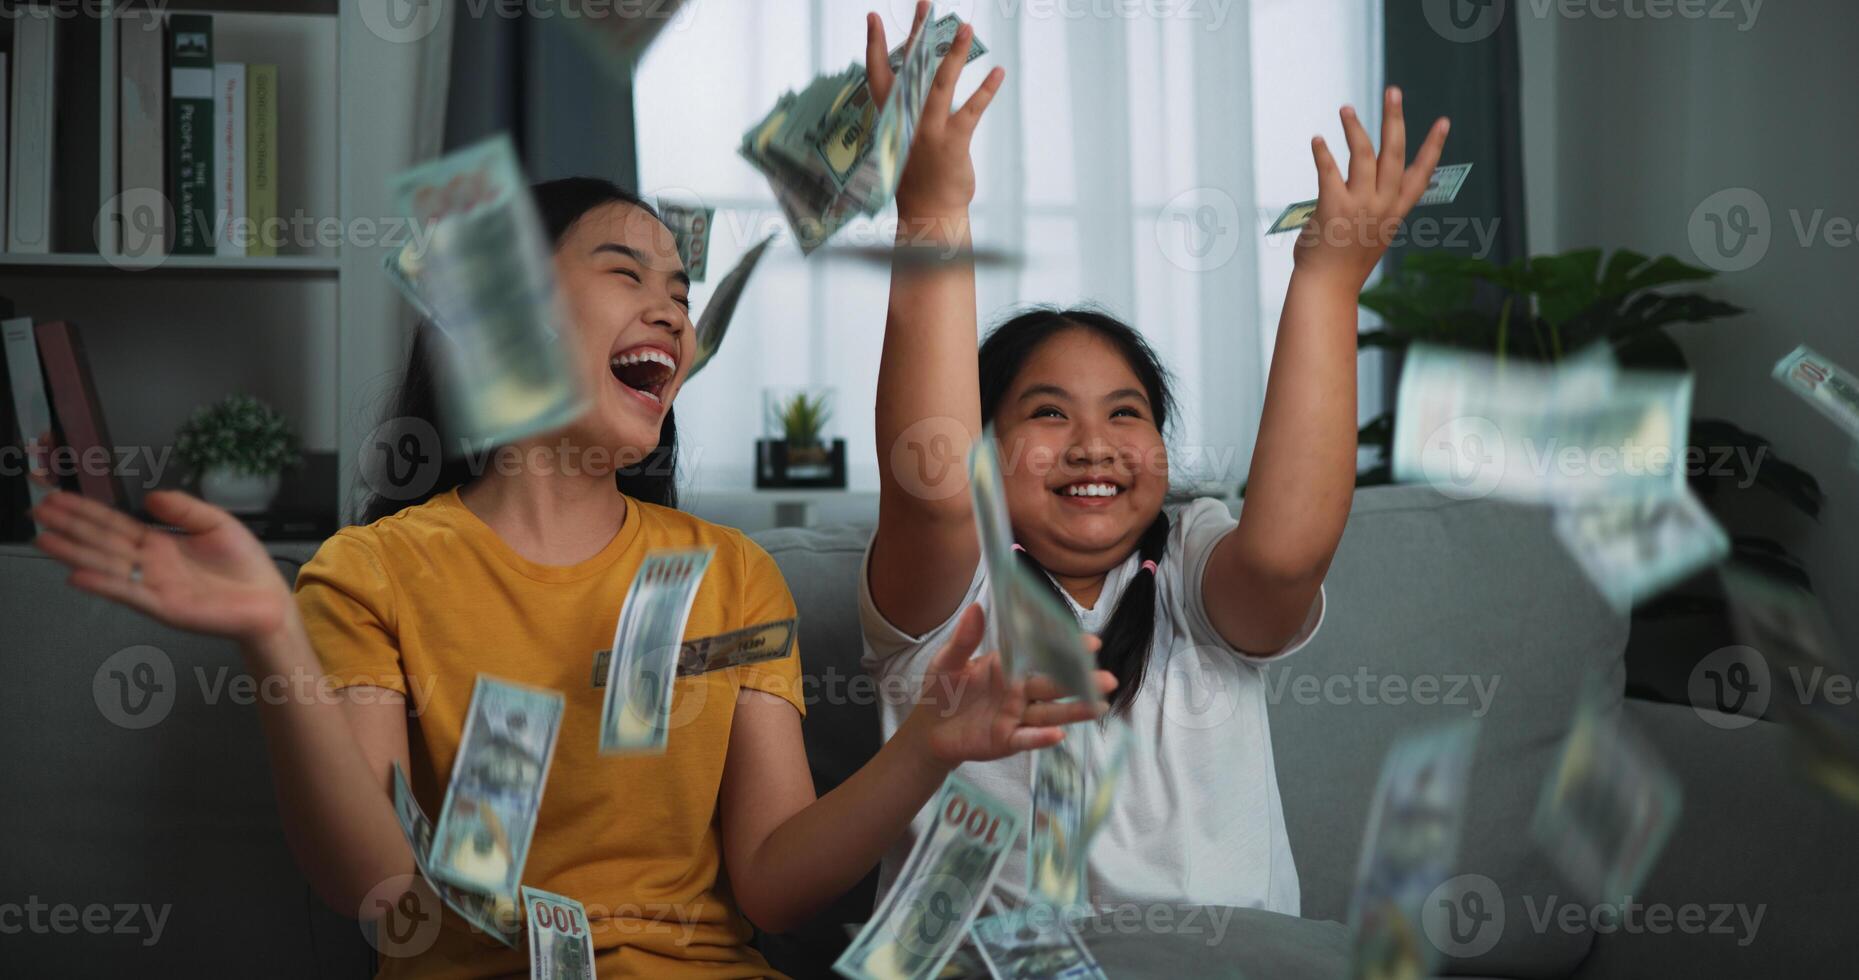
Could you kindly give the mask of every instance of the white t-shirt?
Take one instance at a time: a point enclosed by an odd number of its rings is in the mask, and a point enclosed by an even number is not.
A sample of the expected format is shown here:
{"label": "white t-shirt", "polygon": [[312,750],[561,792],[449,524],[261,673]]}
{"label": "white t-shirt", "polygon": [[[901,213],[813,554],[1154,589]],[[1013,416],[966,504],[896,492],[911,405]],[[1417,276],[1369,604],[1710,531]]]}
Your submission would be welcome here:
{"label": "white t-shirt", "polygon": [[[1090,853],[1086,900],[1099,907],[1132,903],[1181,903],[1256,908],[1297,916],[1300,894],[1276,778],[1261,660],[1238,653],[1221,638],[1206,615],[1200,585],[1213,546],[1237,524],[1220,501],[1201,498],[1172,513],[1168,544],[1159,565],[1154,639],[1142,685],[1127,714],[1134,736],[1120,787]],[[883,681],[882,690],[912,689],[953,628],[956,616],[920,637],[906,635],[881,616],[870,595],[868,548],[860,579],[864,666]],[[1021,753],[1002,760],[960,765],[959,774],[1023,813],[1031,814],[1031,754]],[[1142,564],[1135,553],[1109,573],[1093,610],[1071,604],[1086,632],[1099,633]],[[918,835],[930,826],[928,806],[883,860],[878,895],[887,893]],[[1017,902],[1023,900],[1027,873],[1024,833],[1004,864],[998,885]],[[1300,632],[1273,661],[1304,646],[1321,624],[1325,599],[1321,590]],[[887,700],[881,705],[884,738],[892,737],[912,706]],[[985,568],[980,566],[958,611],[975,602],[990,606]],[[1100,750],[1107,740],[1098,724],[1069,725],[1066,739],[1090,738]]]}

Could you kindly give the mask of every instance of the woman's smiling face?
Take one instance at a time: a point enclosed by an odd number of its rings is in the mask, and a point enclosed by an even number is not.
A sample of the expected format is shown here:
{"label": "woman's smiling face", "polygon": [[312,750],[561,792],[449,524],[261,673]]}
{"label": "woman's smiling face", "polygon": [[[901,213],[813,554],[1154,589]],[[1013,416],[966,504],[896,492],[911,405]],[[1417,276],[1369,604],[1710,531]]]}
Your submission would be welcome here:
{"label": "woman's smiling face", "polygon": [[680,389],[696,351],[695,332],[689,316],[690,283],[669,228],[644,209],[621,201],[592,208],[571,226],[557,245],[554,258],[561,298],[571,325],[576,364],[591,395],[589,411],[570,427],[574,443],[609,448],[620,466],[637,464],[658,445],[665,416]]}

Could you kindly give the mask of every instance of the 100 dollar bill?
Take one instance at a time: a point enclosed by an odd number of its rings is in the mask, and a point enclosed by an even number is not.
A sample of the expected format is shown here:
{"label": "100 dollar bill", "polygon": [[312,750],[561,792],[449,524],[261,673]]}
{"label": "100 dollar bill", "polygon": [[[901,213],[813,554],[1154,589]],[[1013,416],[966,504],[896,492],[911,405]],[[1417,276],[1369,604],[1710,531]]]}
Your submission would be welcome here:
{"label": "100 dollar bill", "polygon": [[1859,440],[1859,379],[1843,368],[1805,346],[1801,346],[1780,361],[1774,369],[1773,376],[1805,399],[1820,412],[1838,425],[1854,438]]}
{"label": "100 dollar bill", "polygon": [[[677,660],[677,676],[690,676],[783,658],[791,651],[796,635],[797,619],[787,619],[750,626],[731,632],[684,642],[680,648]],[[611,659],[611,650],[597,650],[591,684],[597,688],[606,686]]]}
{"label": "100 dollar bill", "polygon": [[1688,489],[1670,496],[1606,498],[1557,507],[1553,526],[1558,537],[1612,607],[1624,615],[1636,605],[1729,556],[1730,539]]}
{"label": "100 dollar bill", "polygon": [[1074,726],[1060,743],[1034,751],[1031,814],[1028,829],[1028,901],[1068,908],[1082,902],[1090,844],[1106,818],[1125,768],[1133,731],[1127,722],[1117,718],[1096,731],[1089,725]]}
{"label": "100 dollar bill", "polygon": [[662,753],[668,744],[671,709],[682,637],[700,584],[714,551],[706,549],[652,551],[646,556],[628,589],[614,636],[600,727],[600,753],[635,752]]}
{"label": "100 dollar bill", "polygon": [[1399,389],[1391,457],[1396,481],[1428,483],[1445,495],[1461,499],[1494,497],[1544,505],[1608,497],[1674,495],[1683,485],[1683,462],[1687,450],[1692,384],[1687,374],[1619,371],[1609,362],[1589,358],[1556,366],[1503,361],[1478,353],[1418,344],[1408,351]]}
{"label": "100 dollar bill", "polygon": [[835,965],[835,971],[854,980],[926,980],[937,975],[956,950],[989,893],[1020,830],[1022,820],[1011,808],[958,776],[951,776],[937,795],[931,829],[917,841],[890,892]]}
{"label": "100 dollar bill", "polygon": [[479,675],[435,830],[431,860],[433,876],[452,885],[496,895],[517,895],[558,734],[565,700],[560,694]]}
{"label": "100 dollar bill", "polygon": [[515,949],[522,934],[516,897],[512,895],[493,895],[457,887],[435,879],[431,873],[430,856],[434,828],[414,797],[400,763],[393,763],[391,797],[397,819],[412,851],[420,875],[445,904],[474,927],[508,947]]}
{"label": "100 dollar bill", "polygon": [[[1473,167],[1471,162],[1437,167],[1430,179],[1428,189],[1416,203],[1416,207],[1450,204],[1458,195]],[[1316,211],[1318,201],[1310,200],[1292,204],[1271,224],[1266,232],[1267,236],[1301,230]]]}
{"label": "100 dollar bill", "polygon": [[526,886],[520,889],[526,909],[532,980],[595,980],[595,952],[585,910],[581,903],[567,897]]}

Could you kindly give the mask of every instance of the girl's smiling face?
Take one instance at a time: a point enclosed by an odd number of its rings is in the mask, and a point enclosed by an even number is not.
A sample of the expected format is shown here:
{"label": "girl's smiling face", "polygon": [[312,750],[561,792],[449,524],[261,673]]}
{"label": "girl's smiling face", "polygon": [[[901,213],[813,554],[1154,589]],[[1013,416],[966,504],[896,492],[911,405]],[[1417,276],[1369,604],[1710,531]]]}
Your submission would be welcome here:
{"label": "girl's smiling face", "polygon": [[553,259],[567,317],[573,325],[572,341],[587,390],[592,393],[590,410],[572,426],[573,442],[612,449],[618,465],[635,465],[659,444],[662,425],[695,356],[696,340],[689,313],[690,284],[669,228],[644,209],[615,201],[592,209],[575,222],[559,242]]}
{"label": "girl's smiling face", "polygon": [[1055,332],[1030,353],[992,413],[1009,509],[1017,540],[1047,569],[1060,576],[1086,577],[1102,574],[1131,554],[1161,509],[1168,485],[1166,448],[1151,395],[1117,345],[1089,329],[1074,327]]}

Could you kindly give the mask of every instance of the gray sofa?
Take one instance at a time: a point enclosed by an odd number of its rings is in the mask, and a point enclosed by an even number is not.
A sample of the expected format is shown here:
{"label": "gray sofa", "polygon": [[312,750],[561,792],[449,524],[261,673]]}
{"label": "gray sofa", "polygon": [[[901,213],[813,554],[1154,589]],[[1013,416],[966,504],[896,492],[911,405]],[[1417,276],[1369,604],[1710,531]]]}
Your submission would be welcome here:
{"label": "gray sofa", "polygon": [[[1345,976],[1347,904],[1375,775],[1392,736],[1474,712],[1484,717],[1459,868],[1485,905],[1461,905],[1449,976],[1548,978],[1850,976],[1859,953],[1851,918],[1859,898],[1859,857],[1849,848],[1859,817],[1796,777],[1783,730],[1767,721],[1737,727],[1710,711],[1628,700],[1620,708],[1683,780],[1684,811],[1676,832],[1624,920],[1594,919],[1531,846],[1527,824],[1583,680],[1598,673],[1619,693],[1627,624],[1609,612],[1556,544],[1544,513],[1493,502],[1450,502],[1421,487],[1362,491],[1328,582],[1329,616],[1317,642],[1273,671],[1272,738],[1303,895],[1303,919],[1245,910],[1144,910],[1085,923],[1087,940],[1111,976],[1221,977]],[[0,558],[0,604],[11,683],[0,685],[9,806],[0,811],[0,976],[190,975],[367,976],[373,959],[357,925],[322,908],[299,878],[281,841],[254,709],[223,684],[239,667],[230,646],[173,633],[67,590],[55,564],[12,548]],[[819,791],[835,786],[877,748],[876,706],[860,693],[854,584],[867,529],[839,526],[758,534],[785,572],[801,609],[803,657],[815,697],[804,731]],[[870,878],[805,931],[760,940],[772,961],[797,976],[821,975],[853,923],[870,913]],[[159,723],[142,729],[123,699],[152,685],[114,676],[106,660],[136,643],[160,647],[174,663],[173,693]],[[45,925],[11,932],[4,904],[32,901]],[[116,906],[167,907],[159,940],[151,941],[150,916]],[[85,908],[110,905],[110,929],[89,929]],[[52,906],[79,910],[54,920]]]}

